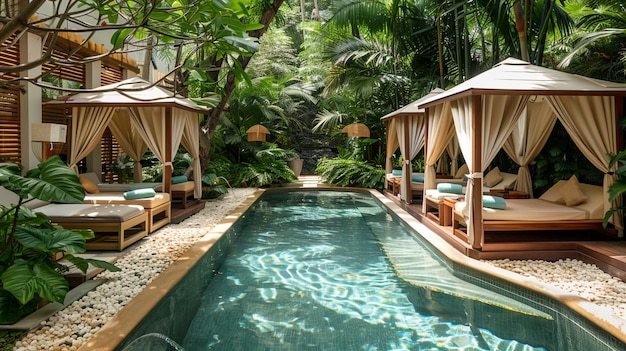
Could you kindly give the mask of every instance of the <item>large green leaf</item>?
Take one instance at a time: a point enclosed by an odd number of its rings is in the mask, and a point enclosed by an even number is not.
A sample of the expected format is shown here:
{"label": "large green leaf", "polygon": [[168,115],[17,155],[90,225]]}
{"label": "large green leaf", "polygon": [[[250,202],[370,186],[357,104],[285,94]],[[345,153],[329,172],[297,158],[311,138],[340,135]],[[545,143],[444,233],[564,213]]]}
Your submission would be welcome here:
{"label": "large green leaf", "polygon": [[100,260],[92,259],[86,259],[81,257],[77,257],[73,255],[68,254],[63,257],[73,264],[84,273],[87,271],[89,265],[98,268],[103,268],[112,272],[116,272],[122,270],[114,265],[108,262]]}
{"label": "large green leaf", "polygon": [[57,226],[50,230],[42,230],[37,228],[26,226],[21,226],[16,228],[15,235],[15,239],[22,245],[27,248],[32,248],[55,253],[58,252],[65,252],[72,253],[85,251],[85,240],[81,234]]}
{"label": "large green leaf", "polygon": [[38,296],[44,297],[50,301],[62,303],[69,289],[69,285],[63,276],[44,263],[40,262],[35,264],[33,268],[23,259],[19,259],[0,276],[3,284],[3,288],[12,293],[21,304],[25,304]]}
{"label": "large green leaf", "polygon": [[7,182],[2,185],[9,190],[14,192],[22,198],[28,198],[29,194],[34,197],[46,201],[52,201],[66,203],[83,203],[85,192],[75,172],[65,165],[57,155],[37,165],[38,168],[31,170],[23,177],[16,175],[7,175]]}
{"label": "large green leaf", "polygon": [[0,324],[13,324],[19,321],[23,317],[35,311],[39,300],[35,299],[24,305],[20,304],[18,300],[8,291],[0,287]]}

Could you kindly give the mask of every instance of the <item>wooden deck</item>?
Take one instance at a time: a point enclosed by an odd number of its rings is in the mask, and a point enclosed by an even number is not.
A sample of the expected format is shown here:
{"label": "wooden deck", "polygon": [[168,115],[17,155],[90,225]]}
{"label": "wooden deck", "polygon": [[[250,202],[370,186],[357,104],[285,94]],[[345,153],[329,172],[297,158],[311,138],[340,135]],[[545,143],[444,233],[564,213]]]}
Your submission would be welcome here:
{"label": "wooden deck", "polygon": [[607,273],[626,281],[626,242],[621,240],[610,237],[601,232],[585,231],[572,231],[490,232],[485,234],[485,244],[482,250],[473,249],[464,239],[455,234],[451,226],[442,226],[436,217],[426,216],[422,213],[422,206],[421,199],[414,199],[414,203],[407,204],[386,190],[385,195],[434,232],[443,238],[453,247],[467,256],[478,259],[497,259],[544,260],[553,261],[568,258],[577,259],[587,263],[594,264]]}

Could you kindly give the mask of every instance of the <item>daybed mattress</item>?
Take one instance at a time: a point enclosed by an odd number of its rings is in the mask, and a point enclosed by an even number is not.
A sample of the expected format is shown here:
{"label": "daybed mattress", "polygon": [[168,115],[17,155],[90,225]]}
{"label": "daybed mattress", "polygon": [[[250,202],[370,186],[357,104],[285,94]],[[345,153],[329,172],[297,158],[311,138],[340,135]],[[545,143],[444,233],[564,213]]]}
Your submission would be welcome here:
{"label": "daybed mattress", "polygon": [[72,204],[49,204],[33,209],[33,212],[40,212],[46,215],[53,222],[74,223],[97,222],[106,222],[121,223],[144,213],[144,207],[137,205],[124,205]]}
{"label": "daybed mattress", "polygon": [[192,181],[181,182],[183,183],[172,184],[171,187],[171,191],[184,192],[189,192],[194,190],[195,186],[194,182]]}
{"label": "daybed mattress", "polygon": [[170,195],[167,193],[157,193],[154,197],[138,199],[125,199],[123,193],[124,192],[103,192],[96,194],[86,194],[84,201],[87,204],[114,204],[135,205],[139,205],[146,209],[149,209],[157,207],[170,201]]}
{"label": "daybed mattress", "polygon": [[140,189],[144,189],[151,188],[159,192],[162,188],[162,183],[98,183],[97,186],[100,192],[123,192]]}
{"label": "daybed mattress", "polygon": [[[499,209],[483,208],[483,220],[508,221],[546,221],[603,219],[603,214],[602,203],[599,203],[599,212],[598,205],[587,208],[584,206],[571,207],[540,199],[506,199],[506,209]],[[465,202],[459,202],[455,204],[455,211],[462,212],[466,204]]]}

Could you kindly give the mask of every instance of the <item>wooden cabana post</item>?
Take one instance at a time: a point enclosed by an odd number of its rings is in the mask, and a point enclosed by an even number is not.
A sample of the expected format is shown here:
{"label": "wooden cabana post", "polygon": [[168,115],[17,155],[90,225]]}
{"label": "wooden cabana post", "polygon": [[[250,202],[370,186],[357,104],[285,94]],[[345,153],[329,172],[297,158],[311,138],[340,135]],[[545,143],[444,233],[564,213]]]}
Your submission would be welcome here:
{"label": "wooden cabana post", "polygon": [[[473,95],[472,100],[472,168],[470,172],[473,178],[474,190],[472,193],[472,210],[473,236],[470,243],[473,249],[481,249],[484,242],[484,237],[482,209],[482,187],[483,183],[482,164],[482,130],[483,126],[482,115],[482,95]],[[475,175],[481,175],[477,179]]]}

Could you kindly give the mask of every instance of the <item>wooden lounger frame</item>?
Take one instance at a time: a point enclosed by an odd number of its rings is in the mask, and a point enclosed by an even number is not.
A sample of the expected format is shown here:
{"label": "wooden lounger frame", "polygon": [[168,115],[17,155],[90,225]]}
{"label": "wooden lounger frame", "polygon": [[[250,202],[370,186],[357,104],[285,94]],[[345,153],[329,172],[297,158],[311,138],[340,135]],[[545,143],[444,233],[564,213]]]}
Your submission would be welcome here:
{"label": "wooden lounger frame", "polygon": [[144,207],[144,209],[148,215],[147,232],[151,233],[170,223],[171,215],[171,201],[167,202],[155,207],[149,209]]}
{"label": "wooden lounger frame", "polygon": [[[602,219],[591,219],[589,220],[555,220],[533,221],[499,220],[483,220],[483,228],[484,232],[495,231],[545,231],[585,230],[602,231],[614,235],[618,234],[614,228],[604,228]],[[453,211],[452,220],[452,226],[456,236],[465,235],[465,232],[461,228],[461,223],[465,222],[463,214],[457,211]]]}
{"label": "wooden lounger frame", "polygon": [[95,234],[95,238],[87,241],[86,246],[86,250],[115,250],[122,251],[130,245],[147,236],[148,214],[146,210],[144,212],[123,222],[95,222],[91,221],[81,222],[69,222],[55,221],[55,223],[67,229],[91,229]]}
{"label": "wooden lounger frame", "polygon": [[187,208],[187,206],[188,198],[193,197],[194,193],[194,189],[190,189],[192,190],[180,191],[176,191],[172,190],[171,193],[171,202],[174,203],[181,203],[183,208]]}

